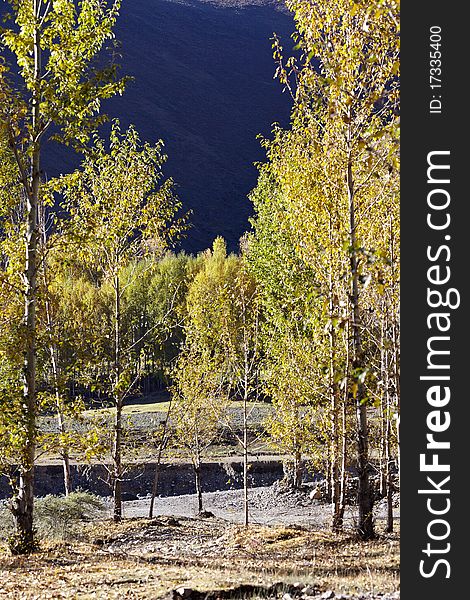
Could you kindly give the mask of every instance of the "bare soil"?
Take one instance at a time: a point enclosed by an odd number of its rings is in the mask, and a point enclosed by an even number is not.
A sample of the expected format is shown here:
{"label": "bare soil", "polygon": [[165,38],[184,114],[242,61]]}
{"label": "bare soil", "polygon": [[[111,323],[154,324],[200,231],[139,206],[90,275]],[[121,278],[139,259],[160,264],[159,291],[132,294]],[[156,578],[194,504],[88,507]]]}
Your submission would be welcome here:
{"label": "bare soil", "polygon": [[109,521],[94,524],[85,529],[80,542],[52,545],[30,559],[0,556],[1,576],[0,597],[14,599],[71,598],[83,599],[94,598],[154,598],[177,597],[173,591],[182,587],[203,592],[234,589],[242,584],[267,587],[277,582],[283,582],[275,594],[252,593],[251,598],[293,598],[292,588],[303,589],[310,586],[308,597],[319,598],[329,590],[334,590],[335,597],[366,598],[398,598],[398,535],[383,536],[374,542],[360,543],[350,534],[337,535],[300,528],[252,526],[247,529],[216,519],[161,518],[155,519],[129,519],[117,525]]}

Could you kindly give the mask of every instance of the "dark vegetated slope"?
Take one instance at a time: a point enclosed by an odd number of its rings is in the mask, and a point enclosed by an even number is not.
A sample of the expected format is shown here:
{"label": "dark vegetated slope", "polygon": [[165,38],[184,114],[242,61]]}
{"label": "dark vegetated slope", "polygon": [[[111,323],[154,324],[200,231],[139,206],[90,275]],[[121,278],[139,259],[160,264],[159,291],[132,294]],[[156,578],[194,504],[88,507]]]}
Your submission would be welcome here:
{"label": "dark vegetated slope", "polygon": [[[247,195],[256,183],[257,171],[252,163],[265,158],[256,134],[269,135],[273,122],[288,123],[291,101],[273,76],[276,66],[272,58],[271,38],[274,31],[280,36],[288,53],[294,45],[290,37],[294,27],[292,17],[284,11],[277,10],[268,0],[247,0],[237,7],[226,0],[180,2],[172,0],[124,0],[116,32],[120,45],[122,72],[136,78],[129,84],[125,96],[106,102],[105,109],[109,115],[120,117],[123,126],[134,122],[143,138],[152,142],[162,137],[169,158],[164,173],[174,178],[185,209],[193,209],[192,227],[182,245],[186,250],[194,252],[208,247],[218,234],[226,237],[230,250],[236,250],[239,238],[247,228],[251,207]],[[72,156],[56,147],[44,165],[50,174],[70,169],[76,162]]]}

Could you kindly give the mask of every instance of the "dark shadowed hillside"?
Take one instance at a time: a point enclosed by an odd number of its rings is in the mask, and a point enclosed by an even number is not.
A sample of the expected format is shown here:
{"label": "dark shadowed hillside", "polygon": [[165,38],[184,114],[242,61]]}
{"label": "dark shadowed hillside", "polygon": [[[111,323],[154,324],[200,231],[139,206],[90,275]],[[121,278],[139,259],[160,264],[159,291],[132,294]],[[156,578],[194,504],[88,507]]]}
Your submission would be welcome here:
{"label": "dark shadowed hillside", "polygon": [[[275,65],[272,58],[270,37],[275,30],[281,37],[288,52],[292,47],[291,35],[293,24],[290,14],[280,11],[268,0],[222,0],[181,2],[172,0],[124,0],[116,32],[120,44],[122,73],[135,77],[122,98],[116,98],[106,104],[108,114],[119,117],[124,125],[133,122],[146,140],[164,139],[169,157],[165,172],[174,178],[186,209],[193,209],[192,228],[182,246],[189,251],[197,251],[207,247],[216,235],[224,235],[231,249],[236,249],[240,235],[246,230],[251,209],[246,195],[256,184],[256,171],[252,162],[263,159],[263,152],[256,137],[258,133],[269,134],[273,121],[287,124],[290,104],[287,94],[282,94],[279,82],[273,80]],[[50,174],[72,167],[72,157],[66,158],[62,150],[56,149],[45,165]]]}

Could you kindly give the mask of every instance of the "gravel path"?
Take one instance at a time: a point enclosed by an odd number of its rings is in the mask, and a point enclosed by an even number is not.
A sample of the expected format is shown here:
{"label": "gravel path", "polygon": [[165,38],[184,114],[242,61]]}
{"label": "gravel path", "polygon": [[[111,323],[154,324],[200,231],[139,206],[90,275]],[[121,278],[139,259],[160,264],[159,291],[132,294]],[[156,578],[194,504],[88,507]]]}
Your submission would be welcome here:
{"label": "gravel path", "polygon": [[[306,487],[306,491],[280,491],[277,485],[272,486],[253,488],[249,490],[249,501],[250,521],[257,524],[268,525],[306,525],[316,528],[326,528],[330,526],[331,511],[330,506],[318,500],[311,499],[309,493],[313,488]],[[233,523],[243,523],[243,490],[231,490],[207,493],[203,494],[204,509],[211,512],[217,517]],[[156,497],[154,507],[154,515],[169,516],[192,517],[197,513],[197,499],[195,494],[167,497]],[[124,502],[124,517],[148,517],[150,498],[143,498],[135,501]],[[357,511],[356,507],[347,506],[345,516],[345,527],[353,527]],[[386,506],[384,501],[375,504],[375,516],[377,521],[386,520]],[[394,510],[394,516],[399,520],[399,508]]]}

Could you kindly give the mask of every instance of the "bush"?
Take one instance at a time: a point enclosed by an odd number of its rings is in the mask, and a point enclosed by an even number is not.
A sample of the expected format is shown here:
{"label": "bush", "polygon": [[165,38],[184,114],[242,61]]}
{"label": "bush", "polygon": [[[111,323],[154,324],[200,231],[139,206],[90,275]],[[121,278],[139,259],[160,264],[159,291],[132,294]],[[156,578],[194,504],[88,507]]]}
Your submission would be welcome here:
{"label": "bush", "polygon": [[[46,539],[68,539],[73,535],[78,524],[85,521],[89,521],[104,515],[105,505],[102,499],[88,492],[76,491],[66,497],[49,495],[35,500],[34,524],[39,538]],[[0,538],[6,540],[13,534],[13,521],[10,511],[3,506],[0,510]]]}
{"label": "bush", "polygon": [[72,535],[74,529],[80,522],[89,521],[99,517],[104,513],[105,507],[103,500],[96,496],[87,492],[78,491],[72,493],[65,497],[49,495],[35,501],[35,523],[39,537],[56,539],[57,538],[66,539]]}

